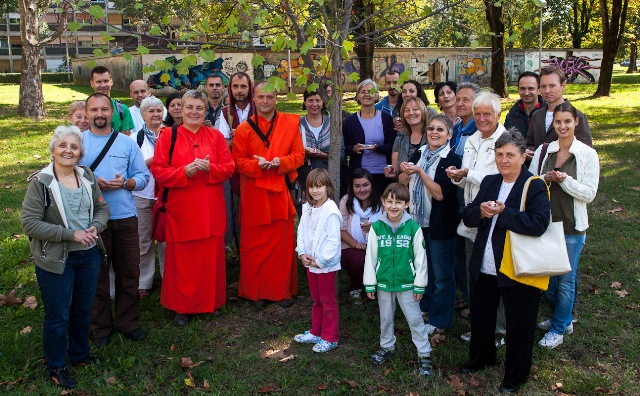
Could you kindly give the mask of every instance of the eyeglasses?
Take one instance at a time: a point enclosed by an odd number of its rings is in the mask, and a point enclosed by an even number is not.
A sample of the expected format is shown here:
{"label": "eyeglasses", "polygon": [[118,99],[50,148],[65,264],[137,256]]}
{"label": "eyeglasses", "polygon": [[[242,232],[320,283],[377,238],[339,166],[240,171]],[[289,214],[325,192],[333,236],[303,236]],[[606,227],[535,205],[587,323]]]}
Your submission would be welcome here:
{"label": "eyeglasses", "polygon": [[427,126],[427,130],[431,132],[435,130],[436,131],[440,133],[447,132],[446,128],[438,127],[429,126],[428,128]]}

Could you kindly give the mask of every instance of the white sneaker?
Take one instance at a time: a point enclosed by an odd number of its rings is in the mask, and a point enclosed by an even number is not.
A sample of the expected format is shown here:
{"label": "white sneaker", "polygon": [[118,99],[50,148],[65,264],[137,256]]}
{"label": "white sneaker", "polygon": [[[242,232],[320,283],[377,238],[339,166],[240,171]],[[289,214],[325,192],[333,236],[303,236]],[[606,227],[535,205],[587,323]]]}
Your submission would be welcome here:
{"label": "white sneaker", "polygon": [[551,332],[547,332],[544,336],[539,342],[540,347],[544,347],[549,349],[553,349],[557,347],[563,343],[563,335],[559,335]]}
{"label": "white sneaker", "polygon": [[350,291],[350,297],[353,301],[353,303],[357,305],[361,305],[362,304],[363,296],[363,290],[361,289],[358,289]]}
{"label": "white sneaker", "polygon": [[[550,330],[552,325],[551,324],[550,320],[544,320],[546,321],[539,322],[537,325],[538,328],[542,330],[548,331]],[[567,326],[565,330],[565,334],[570,335],[574,332],[573,323],[572,323]]]}
{"label": "white sneaker", "polygon": [[471,339],[471,332],[467,332],[461,335],[461,339],[465,342],[469,343]]}
{"label": "white sneaker", "polygon": [[299,343],[311,343],[315,344],[321,341],[321,337],[313,335],[310,331],[305,331],[304,333],[296,335],[294,338],[295,341]]}
{"label": "white sneaker", "polygon": [[426,324],[427,331],[428,335],[430,335],[439,330],[438,329],[438,328],[430,324]]}

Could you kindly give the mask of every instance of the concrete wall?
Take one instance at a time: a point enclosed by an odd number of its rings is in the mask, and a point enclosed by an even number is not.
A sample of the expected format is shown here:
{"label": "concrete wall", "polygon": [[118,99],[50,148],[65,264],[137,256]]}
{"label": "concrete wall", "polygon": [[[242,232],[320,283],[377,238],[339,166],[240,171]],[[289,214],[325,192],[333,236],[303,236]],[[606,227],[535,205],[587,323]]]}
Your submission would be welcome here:
{"label": "concrete wall", "polygon": [[[300,54],[292,52],[289,60],[286,52],[258,51],[265,59],[264,64],[254,69],[251,63],[254,52],[216,52],[217,58],[214,62],[203,62],[200,58],[197,66],[191,68],[188,76],[178,75],[175,65],[182,59],[182,54],[158,53],[143,55],[133,55],[133,60],[129,62],[120,55],[104,58],[85,58],[73,60],[74,83],[89,85],[89,73],[88,62],[92,60],[98,65],[106,65],[112,72],[115,89],[126,90],[132,80],[141,78],[148,82],[156,95],[163,96],[175,91],[193,88],[203,85],[207,75],[215,73],[221,75],[226,84],[230,75],[238,71],[245,71],[257,81],[276,75],[287,80],[290,74],[295,91],[303,91],[295,86],[295,80],[305,66]],[[490,84],[490,48],[471,49],[467,48],[378,48],[374,57],[374,74],[376,79],[381,79],[388,70],[409,71],[412,77],[426,86],[432,86],[442,81],[473,82],[485,87]],[[564,49],[547,49],[542,51],[542,66],[559,65],[567,74],[571,83],[593,83],[599,81],[602,50]],[[507,50],[507,78],[510,84],[515,84],[520,73],[526,70],[538,71],[538,50]],[[356,58],[344,62],[341,85],[345,91],[355,91],[356,83],[347,82],[347,76],[353,72],[359,72],[359,64]],[[145,67],[166,60],[175,66],[169,71],[142,72]],[[324,53],[320,50],[312,52],[312,57],[317,64]]]}

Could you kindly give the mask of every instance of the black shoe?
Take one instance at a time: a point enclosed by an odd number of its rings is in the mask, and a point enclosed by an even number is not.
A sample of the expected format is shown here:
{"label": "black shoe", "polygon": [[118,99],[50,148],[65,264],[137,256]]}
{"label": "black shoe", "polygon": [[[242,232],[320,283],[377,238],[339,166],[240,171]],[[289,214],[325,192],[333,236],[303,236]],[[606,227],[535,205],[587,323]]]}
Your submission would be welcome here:
{"label": "black shoe", "polygon": [[266,300],[262,299],[260,299],[252,302],[253,307],[257,309],[263,309],[266,305]]}
{"label": "black shoe", "polygon": [[176,314],[174,321],[175,325],[181,327],[186,326],[189,320],[189,316],[185,314],[178,314],[180,313]]}
{"label": "black shoe", "polygon": [[418,369],[418,373],[422,376],[426,377],[427,378],[431,376],[432,374],[432,370],[430,357],[419,357],[418,362],[419,364]]}
{"label": "black shoe", "polygon": [[220,317],[222,315],[220,309],[216,309],[215,311],[214,309],[213,316],[216,317]]}
{"label": "black shoe", "polygon": [[390,358],[391,358],[394,352],[393,350],[389,350],[381,348],[372,355],[371,358],[372,363],[376,365],[380,365],[384,363]]}
{"label": "black shoe", "polygon": [[108,336],[99,337],[95,338],[94,341],[94,346],[97,348],[103,348],[110,344],[111,340],[111,335],[106,335]]}
{"label": "black shoe", "polygon": [[482,370],[484,368],[480,368],[472,366],[465,364],[460,370],[461,373],[464,374],[471,374]]}
{"label": "black shoe", "polygon": [[86,358],[79,361],[74,361],[76,360],[69,359],[70,362],[73,367],[88,367],[93,365],[97,363],[97,358],[94,356],[89,355]]}
{"label": "black shoe", "polygon": [[145,337],[145,332],[140,328],[136,328],[136,329],[128,333],[122,333],[124,337],[133,341],[140,341],[144,339]]}
{"label": "black shoe", "polygon": [[58,386],[67,389],[71,389],[75,388],[76,384],[75,380],[68,372],[66,368],[59,368],[50,371],[50,379]]}
{"label": "black shoe", "polygon": [[293,299],[287,299],[279,302],[279,305],[284,308],[289,308],[293,306],[294,304],[294,303]]}
{"label": "black shoe", "polygon": [[499,391],[502,393],[516,393],[518,389],[516,386],[502,384],[499,388]]}

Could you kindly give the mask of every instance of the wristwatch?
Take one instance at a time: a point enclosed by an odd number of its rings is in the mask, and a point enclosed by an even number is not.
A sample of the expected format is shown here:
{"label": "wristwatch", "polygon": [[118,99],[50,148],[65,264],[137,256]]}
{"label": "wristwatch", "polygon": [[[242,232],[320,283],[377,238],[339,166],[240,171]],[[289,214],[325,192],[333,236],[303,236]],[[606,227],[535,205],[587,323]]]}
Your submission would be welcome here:
{"label": "wristwatch", "polygon": [[129,188],[127,188],[128,186],[128,179],[126,178],[124,178],[124,182],[123,183],[122,188],[127,189]]}

